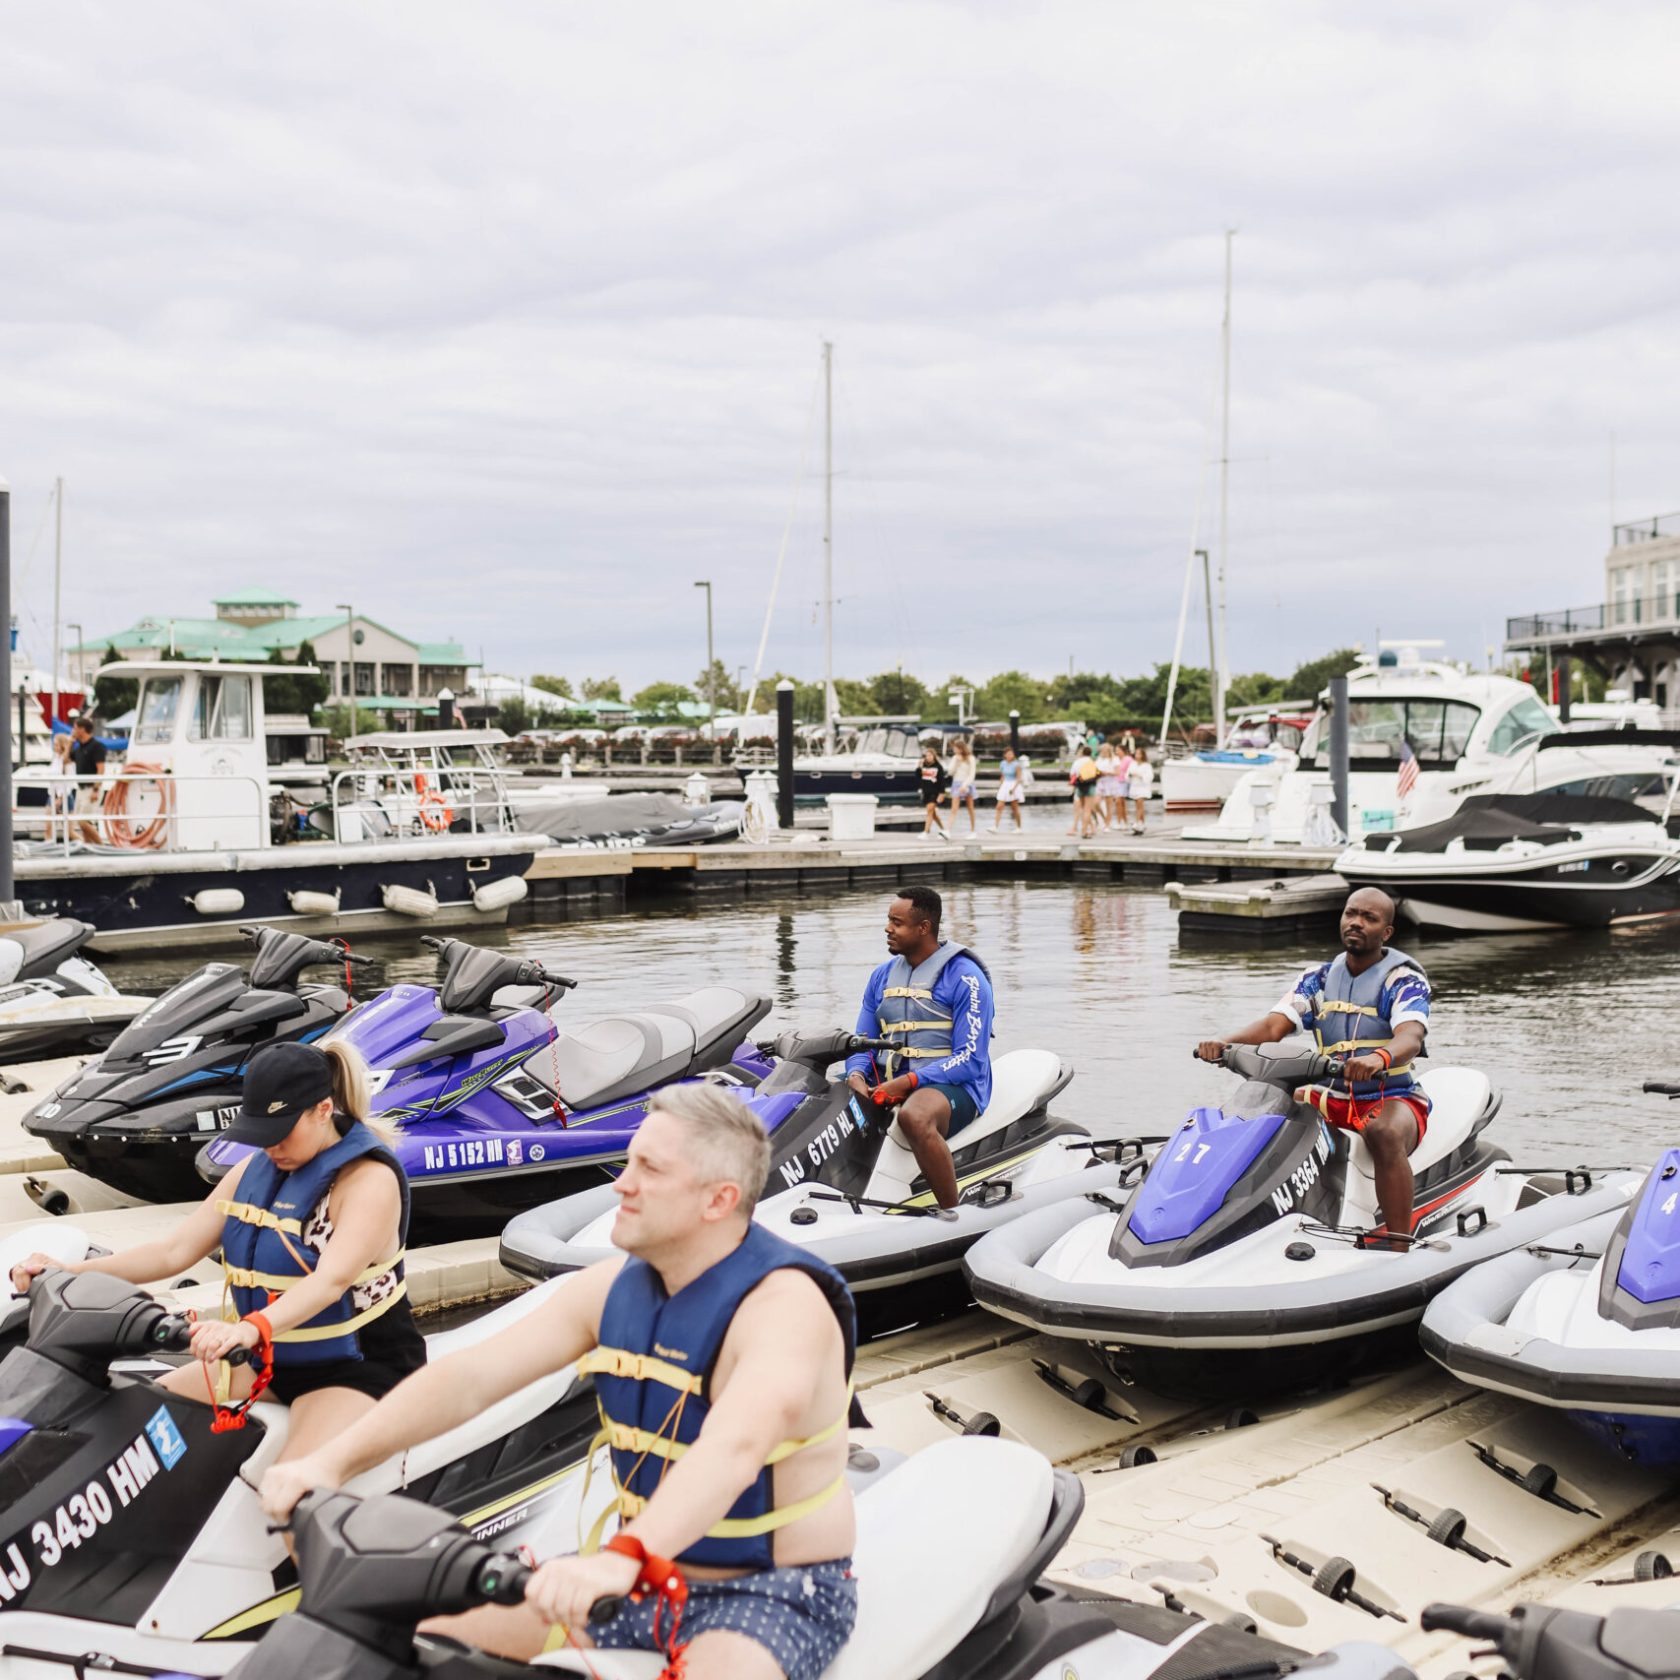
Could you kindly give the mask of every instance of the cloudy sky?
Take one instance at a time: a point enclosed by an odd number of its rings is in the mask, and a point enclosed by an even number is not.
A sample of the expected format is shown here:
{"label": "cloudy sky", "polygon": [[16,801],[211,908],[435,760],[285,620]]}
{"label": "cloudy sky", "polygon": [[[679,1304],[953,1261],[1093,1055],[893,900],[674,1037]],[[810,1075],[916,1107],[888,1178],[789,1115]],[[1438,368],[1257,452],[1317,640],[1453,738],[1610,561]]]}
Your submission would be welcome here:
{"label": "cloudy sky", "polygon": [[1478,663],[1509,613],[1599,600],[1611,507],[1624,519],[1680,507],[1680,203],[1676,196],[1680,14],[1672,4],[985,3],[449,4],[41,4],[7,8],[0,135],[0,473],[12,482],[14,569],[31,646],[50,623],[51,479],[67,477],[67,596],[91,637],[150,613],[194,615],[222,588],[282,586],[313,611],[343,599],[416,638],[458,637],[499,669],[649,679],[698,671],[705,641],[698,577],[715,580],[720,658],[751,664],[783,534],[788,556],[769,663],[820,671],[820,342],[835,347],[837,665],[841,674],[1143,669],[1169,656],[1193,522],[1211,539],[1223,229],[1236,236],[1229,580],[1232,665],[1281,671],[1326,647],[1377,635],[1437,636]]}

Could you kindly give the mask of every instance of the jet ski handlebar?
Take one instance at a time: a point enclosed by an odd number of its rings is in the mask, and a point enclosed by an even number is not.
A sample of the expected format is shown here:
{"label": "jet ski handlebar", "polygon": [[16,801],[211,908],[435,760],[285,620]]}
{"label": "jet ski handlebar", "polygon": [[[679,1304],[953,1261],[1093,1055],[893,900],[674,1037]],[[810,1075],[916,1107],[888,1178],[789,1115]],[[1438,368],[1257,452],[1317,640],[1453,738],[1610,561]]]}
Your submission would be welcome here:
{"label": "jet ski handlebar", "polygon": [[1447,1631],[1492,1643],[1516,1680],[1650,1680],[1680,1674],[1680,1658],[1673,1636],[1673,1610],[1625,1605],[1606,1615],[1521,1603],[1507,1616],[1439,1602],[1425,1607],[1420,1618],[1423,1631]]}
{"label": "jet ski handlebar", "polygon": [[1673,1098],[1680,1097],[1680,1083],[1649,1080],[1643,1083],[1642,1092],[1650,1094],[1661,1094]]}
{"label": "jet ski handlebar", "polygon": [[[1324,1082],[1340,1076],[1345,1058],[1323,1055],[1313,1050],[1279,1045],[1254,1045],[1227,1043],[1222,1050],[1218,1064],[1246,1079],[1255,1079],[1282,1085],[1310,1084]],[[1193,1059],[1201,1059],[1197,1050],[1192,1049]]]}
{"label": "jet ski handlebar", "polygon": [[1512,1625],[1512,1617],[1445,1603],[1431,1603],[1421,1613],[1421,1626],[1424,1632],[1444,1631],[1456,1633],[1464,1637],[1501,1642]]}

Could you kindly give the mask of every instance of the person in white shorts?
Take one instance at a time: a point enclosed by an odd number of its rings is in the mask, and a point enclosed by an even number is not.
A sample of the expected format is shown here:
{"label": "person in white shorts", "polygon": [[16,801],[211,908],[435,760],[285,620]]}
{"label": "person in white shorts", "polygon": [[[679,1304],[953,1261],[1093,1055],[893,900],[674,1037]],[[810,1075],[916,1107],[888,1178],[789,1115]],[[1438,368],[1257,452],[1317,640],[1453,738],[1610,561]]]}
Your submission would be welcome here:
{"label": "person in white shorts", "polygon": [[1024,788],[1022,773],[1023,761],[1018,761],[1014,747],[1007,747],[1004,752],[999,769],[999,782],[993,828],[998,829],[1006,809],[1012,814],[1017,830],[1022,827],[1021,811]]}
{"label": "person in white shorts", "polygon": [[1139,744],[1134,753],[1128,784],[1134,815],[1133,833],[1141,835],[1145,832],[1146,805],[1152,793],[1153,767],[1149,761],[1147,749]]}

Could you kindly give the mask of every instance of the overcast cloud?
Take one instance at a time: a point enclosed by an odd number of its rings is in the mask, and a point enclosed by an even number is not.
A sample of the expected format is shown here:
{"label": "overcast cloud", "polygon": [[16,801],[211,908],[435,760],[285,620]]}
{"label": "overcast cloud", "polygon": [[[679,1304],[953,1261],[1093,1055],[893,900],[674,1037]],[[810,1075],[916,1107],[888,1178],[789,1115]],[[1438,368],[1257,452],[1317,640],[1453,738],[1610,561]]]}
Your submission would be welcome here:
{"label": "overcast cloud", "polygon": [[45,660],[51,528],[35,537],[55,473],[68,478],[67,595],[91,637],[151,613],[201,614],[219,589],[264,583],[319,611],[341,599],[417,638],[458,637],[503,671],[690,678],[703,662],[704,612],[692,579],[716,580],[720,658],[750,663],[789,506],[796,508],[770,664],[820,671],[819,342],[836,342],[837,663],[841,674],[1141,669],[1169,655],[1190,528],[1213,449],[1223,228],[1237,235],[1229,592],[1233,666],[1287,671],[1300,657],[1373,634],[1438,636],[1478,662],[1508,614],[1598,600],[1611,510],[1610,434],[1621,518],[1678,508],[1680,14],[1672,4],[743,4],[54,4],[6,8],[0,134],[0,473],[9,479],[26,638]]}

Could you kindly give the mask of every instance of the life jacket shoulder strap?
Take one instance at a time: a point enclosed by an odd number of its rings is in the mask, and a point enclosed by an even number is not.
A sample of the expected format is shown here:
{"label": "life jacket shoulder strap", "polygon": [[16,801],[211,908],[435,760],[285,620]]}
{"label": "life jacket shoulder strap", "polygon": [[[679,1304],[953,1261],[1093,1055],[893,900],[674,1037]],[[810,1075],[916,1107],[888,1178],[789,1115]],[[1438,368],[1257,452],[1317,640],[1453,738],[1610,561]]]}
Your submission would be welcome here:
{"label": "life jacket shoulder strap", "polygon": [[249,1203],[226,1200],[218,1200],[215,1205],[218,1212],[226,1218],[232,1218],[241,1223],[293,1235],[302,1235],[301,1220],[279,1217],[269,1209]]}
{"label": "life jacket shoulder strap", "polygon": [[604,1374],[636,1381],[651,1381],[685,1394],[700,1395],[704,1392],[704,1377],[656,1357],[609,1346],[598,1346],[581,1356],[577,1363],[578,1374]]}

